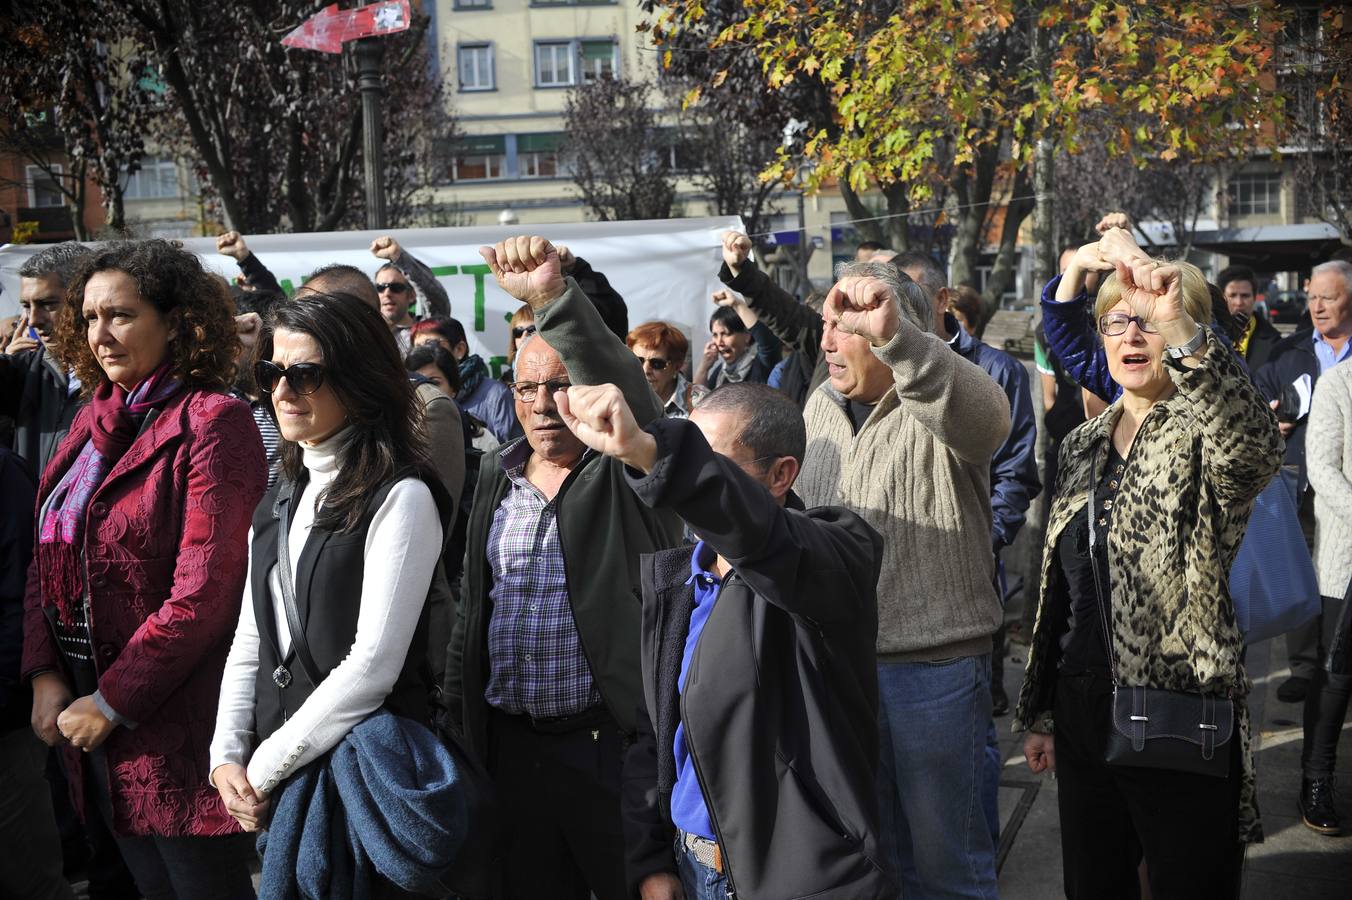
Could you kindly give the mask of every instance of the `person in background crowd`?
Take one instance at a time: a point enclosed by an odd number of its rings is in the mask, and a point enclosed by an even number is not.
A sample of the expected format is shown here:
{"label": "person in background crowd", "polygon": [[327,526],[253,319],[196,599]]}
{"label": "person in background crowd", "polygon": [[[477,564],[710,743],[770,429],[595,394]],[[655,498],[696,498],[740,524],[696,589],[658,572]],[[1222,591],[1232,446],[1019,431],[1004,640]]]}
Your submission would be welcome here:
{"label": "person in background crowd", "polygon": [[438,343],[450,351],[458,361],[461,385],[457,400],[462,410],[481,427],[486,429],[499,444],[506,443],[522,434],[522,426],[517,420],[510,388],[490,376],[487,364],[476,354],[470,354],[464,327],[457,319],[445,317],[432,317],[417,323],[412,332],[415,347],[427,342]]}
{"label": "person in background crowd", "polygon": [[[1253,375],[1258,386],[1276,412],[1286,446],[1281,475],[1296,500],[1301,523],[1308,544],[1313,548],[1315,525],[1314,505],[1316,494],[1310,487],[1306,471],[1305,440],[1310,398],[1321,376],[1352,353],[1352,264],[1334,260],[1313,267],[1307,290],[1311,327],[1302,327],[1282,340],[1272,349],[1267,363]],[[1303,702],[1319,665],[1318,646],[1323,625],[1321,616],[1286,635],[1291,676],[1277,690],[1278,699],[1284,702]]]}
{"label": "person in background crowd", "polygon": [[[791,349],[773,369],[767,381],[770,386],[779,390],[791,398],[801,409],[806,402],[809,387],[820,351],[819,346],[816,353],[808,354],[799,349]],[[825,292],[813,291],[803,300],[803,305],[819,316],[826,296]]]}
{"label": "person in background crowd", "polygon": [[453,355],[438,343],[424,343],[416,348],[405,357],[405,367],[408,371],[425,379],[448,397],[455,398],[460,391],[460,382],[459,367]]}
{"label": "person in background crowd", "polygon": [[709,320],[711,336],[693,378],[694,383],[714,390],[727,383],[766,383],[770,373],[782,357],[782,346],[767,326],[760,323],[759,318],[742,297],[722,288],[711,296],[718,307]]}
{"label": "person in background crowd", "polygon": [[500,898],[626,898],[619,775],[624,750],[634,733],[641,692],[639,578],[639,555],[679,544],[680,526],[673,514],[649,510],[632,494],[619,461],[590,452],[564,425],[553,395],[571,384],[619,384],[637,420],[646,425],[662,413],[634,355],[610,334],[595,307],[572,279],[563,278],[558,251],[544,238],[522,236],[480,249],[501,289],[535,309],[538,332],[519,349],[513,390],[526,435],[506,445],[481,471],[468,533],[464,586],[448,664],[445,693],[451,727],[461,734],[464,746],[486,763],[498,791],[499,816],[508,829],[502,845]]}
{"label": "person in background crowd", "polygon": [[62,871],[62,849],[48,783],[43,776],[48,752],[31,728],[32,690],[20,677],[23,643],[25,575],[31,562],[36,483],[28,468],[10,449],[0,446],[0,772],[4,772],[5,790],[0,796],[0,843],[6,850],[0,857],[0,896],[38,900],[74,900],[74,894]]}
{"label": "person in background crowd", "polygon": [[248,247],[244,237],[237,231],[232,230],[219,235],[216,241],[217,253],[235,259],[242,273],[246,289],[277,295],[284,295],[284,290],[273,274],[258,259]]}
{"label": "person in background crowd", "polygon": [[141,892],[148,898],[241,898],[254,896],[247,863],[251,850],[205,778],[206,747],[225,660],[225,638],[237,613],[245,571],[248,518],[266,487],[266,465],[256,427],[245,404],[228,397],[238,343],[228,291],[193,255],[164,240],[108,244],[85,259],[69,288],[53,342],[92,398],[54,454],[39,485],[38,548],[27,588],[23,677],[33,684],[33,729],[48,745],[67,747],[64,760],[78,806],[110,827]]}
{"label": "person in background crowd", "polygon": [[823,325],[820,309],[799,302],[780,287],[751,261],[752,242],[746,235],[732,231],[722,233],[723,263],[719,272],[720,282],[743,297],[759,318],[785,346],[796,361],[793,369],[786,372],[779,388],[803,405],[807,399],[827,378],[828,370],[821,348]]}
{"label": "person in background crowd", "polygon": [[93,251],[73,241],[47,247],[25,261],[19,269],[21,322],[0,360],[0,409],[15,420],[14,451],[39,475],[64,437],[81,405],[78,378],[52,355],[52,343],[56,329],[56,314],[64,305],[66,289],[78,267]]}
{"label": "person in background crowd", "polygon": [[[715,390],[685,422],[659,418],[642,431],[615,385],[571,388],[557,397],[565,424],[593,450],[625,462],[629,484],[646,506],[672,508],[700,538],[699,543],[644,558],[643,709],[639,716],[639,737],[625,755],[623,804],[628,839],[630,896],[673,896],[682,888],[686,898],[778,898],[824,894],[892,900],[897,892],[881,869],[877,809],[876,585],[882,538],[857,515],[839,507],[808,510],[791,490],[807,443],[801,414],[793,401],[767,386],[740,383]],[[786,764],[804,781],[833,786],[827,810],[780,776]]]}
{"label": "person in background crowd", "polygon": [[949,301],[949,311],[963,330],[973,337],[977,338],[982,318],[982,300],[980,294],[969,284],[962,284],[952,289],[952,294]]}
{"label": "person in background crowd", "polygon": [[509,322],[509,334],[507,352],[507,364],[500,373],[499,380],[508,385],[514,380],[513,367],[518,346],[530,335],[535,334],[534,311],[527,305],[522,305],[512,316]]}
{"label": "person in background crowd", "polygon": [[[1097,255],[1083,249],[1079,258],[1116,269],[1098,292],[1095,308],[1111,375],[1124,392],[1103,414],[1077,428],[1064,442],[1043,557],[1041,603],[1015,719],[1032,772],[1055,771],[1058,780],[1064,888],[1071,899],[1133,895],[1143,854],[1151,892],[1155,898],[1237,897],[1244,843],[1261,839],[1250,747],[1242,637],[1235,622],[1227,575],[1240,546],[1254,499],[1277,470],[1281,448],[1275,421],[1237,359],[1212,330],[1197,323],[1212,321],[1207,283],[1196,267],[1139,256],[1105,237]],[[1227,776],[1219,777],[1170,768],[1109,765],[1103,757],[1115,684],[1230,697],[1236,721]]]}
{"label": "person in background crowd", "polygon": [[[223,678],[208,771],[223,805],[247,832],[259,830],[288,778],[336,746],[356,725],[380,707],[425,723],[430,686],[424,676],[429,610],[426,602],[443,543],[443,522],[450,509],[418,425],[418,405],[387,322],[351,295],[309,295],[278,304],[260,348],[255,379],[272,401],[283,439],[283,478],[254,513],[248,559],[247,598],[240,613]],[[406,896],[379,882],[375,896]],[[280,555],[279,528],[288,535],[286,556]],[[337,363],[348,358],[364,360],[362,368]],[[293,627],[287,605],[293,601],[299,616]],[[300,633],[314,666],[302,657]]]}
{"label": "person in background crowd", "polygon": [[863,241],[857,245],[855,256],[855,262],[861,262],[870,261],[875,253],[889,249],[880,243],[875,241]]}
{"label": "person in background crowd", "polygon": [[1266,363],[1282,336],[1263,315],[1257,314],[1255,309],[1258,292],[1258,280],[1252,269],[1244,266],[1229,266],[1217,275],[1215,283],[1223,298],[1226,309],[1236,323],[1238,334],[1234,341],[1235,348],[1245,360],[1250,370],[1255,372]]}
{"label": "person in background crowd", "polygon": [[411,331],[414,321],[412,310],[415,300],[422,298],[417,307],[422,316],[451,316],[451,304],[447,293],[429,267],[404,250],[394,238],[388,235],[374,239],[369,251],[378,258],[386,261],[376,273],[374,279],[380,300],[380,312],[390,327],[402,354],[406,354],[412,348]]}
{"label": "person in background crowd", "polygon": [[1352,363],[1344,361],[1326,371],[1315,388],[1305,444],[1309,479],[1314,493],[1315,538],[1313,551],[1322,597],[1322,620],[1315,665],[1305,701],[1302,758],[1302,785],[1297,803],[1305,826],[1325,835],[1337,835],[1343,833],[1334,791],[1337,746],[1352,693],[1352,558]]}
{"label": "person in background crowd", "polygon": [[687,360],[689,343],[684,334],[669,322],[653,321],[637,326],[625,339],[626,344],[642,364],[645,377],[662,405],[664,418],[688,418],[692,409],[691,385],[682,372]]}
{"label": "person in background crowd", "polygon": [[989,828],[981,813],[982,767],[991,715],[990,652],[1003,612],[995,587],[990,490],[991,459],[1010,431],[1010,401],[992,378],[933,335],[934,313],[924,289],[892,265],[871,262],[842,265],[824,307],[822,349],[830,369],[829,384],[810,395],[806,411],[808,448],[799,485],[808,507],[842,503],[865,518],[884,537],[879,603],[878,665],[881,750],[879,785],[883,841],[889,864],[907,897],[996,896],[995,855]]}

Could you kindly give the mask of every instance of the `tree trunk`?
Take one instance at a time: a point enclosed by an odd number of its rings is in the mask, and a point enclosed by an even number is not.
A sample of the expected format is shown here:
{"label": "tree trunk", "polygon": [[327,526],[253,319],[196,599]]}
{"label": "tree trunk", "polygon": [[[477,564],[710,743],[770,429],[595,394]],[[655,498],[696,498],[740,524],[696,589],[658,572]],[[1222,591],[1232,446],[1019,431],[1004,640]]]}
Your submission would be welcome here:
{"label": "tree trunk", "polygon": [[218,146],[204,121],[193,94],[185,71],[177,53],[165,53],[164,77],[174,91],[197,150],[208,172],[209,177],[221,203],[226,229],[244,232],[267,230],[253,228],[254,223],[249,222],[237,196],[233,175],[223,148]]}
{"label": "tree trunk", "polygon": [[1033,280],[1037,289],[1044,285],[1057,273],[1058,265],[1052,202],[1055,184],[1054,168],[1055,144],[1050,138],[1039,138],[1035,153],[1034,186],[1035,199],[1033,235],[1035,253],[1033,271]]}
{"label": "tree trunk", "polygon": [[950,281],[954,286],[967,283],[977,288],[977,270],[984,228],[994,181],[998,150],[993,147],[979,152],[972,167],[960,172],[955,182],[954,191],[957,203],[955,232],[951,250],[952,267]]}
{"label": "tree trunk", "polygon": [[1012,201],[1007,204],[998,250],[982,298],[982,321],[980,331],[984,331],[984,327],[999,307],[1000,299],[1014,281],[1014,262],[1019,231],[1023,222],[1033,210],[1034,202],[1026,198],[1030,181],[1027,170],[1023,168],[1016,174],[1011,192]]}
{"label": "tree trunk", "polygon": [[838,187],[845,204],[854,228],[865,241],[872,241],[882,244],[886,244],[886,239],[880,223],[849,184],[847,178],[838,180]]}
{"label": "tree trunk", "polygon": [[883,188],[889,217],[884,223],[889,239],[883,243],[899,253],[905,253],[911,249],[909,214],[911,207],[909,195],[909,185],[901,182],[895,182]]}

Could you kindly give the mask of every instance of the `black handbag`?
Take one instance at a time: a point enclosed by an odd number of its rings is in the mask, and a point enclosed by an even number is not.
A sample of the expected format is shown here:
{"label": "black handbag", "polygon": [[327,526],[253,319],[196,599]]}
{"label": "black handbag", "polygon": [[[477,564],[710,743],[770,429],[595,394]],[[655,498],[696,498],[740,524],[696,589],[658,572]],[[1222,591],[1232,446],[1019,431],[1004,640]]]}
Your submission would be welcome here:
{"label": "black handbag", "polygon": [[1096,526],[1095,473],[1098,469],[1096,460],[1090,471],[1088,522],[1091,566],[1113,686],[1111,717],[1105,750],[1105,760],[1108,765],[1142,767],[1181,771],[1220,778],[1228,778],[1234,726],[1234,703],[1229,696],[1121,684],[1112,639],[1111,622],[1099,566],[1098,536]]}

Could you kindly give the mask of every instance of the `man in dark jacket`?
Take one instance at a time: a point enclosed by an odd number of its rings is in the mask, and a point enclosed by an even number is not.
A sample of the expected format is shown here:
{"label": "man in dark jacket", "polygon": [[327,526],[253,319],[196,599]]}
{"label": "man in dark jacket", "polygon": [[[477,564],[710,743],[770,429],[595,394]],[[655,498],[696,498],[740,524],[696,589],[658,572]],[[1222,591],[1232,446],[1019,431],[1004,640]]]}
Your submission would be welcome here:
{"label": "man in dark jacket", "polygon": [[[1293,491],[1307,544],[1312,547],[1314,528],[1313,493],[1309,488],[1306,467],[1304,441],[1310,403],[1315,384],[1323,371],[1352,357],[1352,264],[1333,260],[1314,267],[1308,285],[1311,327],[1303,327],[1277,343],[1267,363],[1253,375],[1255,384],[1277,411],[1279,426],[1286,443],[1281,476]],[[1317,618],[1286,635],[1291,676],[1277,690],[1279,701],[1303,702],[1314,667],[1320,664],[1317,651],[1322,620]]]}
{"label": "man in dark jacket", "polygon": [[20,326],[0,359],[0,412],[13,417],[16,425],[13,449],[39,477],[59,443],[64,438],[79,407],[79,385],[49,351],[55,328],[55,317],[64,302],[66,287],[79,265],[92,251],[78,243],[68,242],[48,247],[28,259],[20,268],[20,302],[22,310]]}
{"label": "man in dark jacket", "polygon": [[647,507],[674,509],[701,540],[694,546],[647,555],[643,562],[643,702],[638,741],[627,752],[623,776],[630,894],[648,898],[736,896],[748,900],[791,897],[890,898],[897,892],[879,863],[877,796],[876,585],[883,539],[861,517],[841,507],[805,509],[792,490],[806,446],[806,429],[794,402],[767,387],[740,383],[713,392],[686,420],[658,419],[641,431],[620,390],[612,385],[570,388],[559,404],[566,423],[589,447],[625,463],[630,486]]}
{"label": "man in dark jacket", "polygon": [[648,510],[628,488],[621,462],[591,452],[564,427],[553,394],[571,383],[617,383],[644,424],[662,416],[660,407],[634,354],[608,330],[597,310],[572,279],[564,280],[557,250],[541,237],[518,237],[481,249],[503,291],[534,308],[538,332],[519,348],[514,396],[525,435],[483,459],[468,529],[463,593],[449,653],[445,685],[450,725],[488,766],[497,786],[502,820],[507,823],[499,897],[624,898],[624,835],[620,815],[620,771],[624,747],[634,734],[641,695],[639,556],[678,544],[681,526],[673,514]]}
{"label": "man in dark jacket", "polygon": [[[1255,372],[1267,362],[1276,346],[1282,339],[1281,335],[1263,315],[1255,315],[1258,287],[1258,280],[1252,269],[1244,266],[1229,266],[1217,275],[1216,283],[1225,301],[1229,314],[1243,324],[1243,330],[1234,345],[1244,359],[1251,372]],[[1215,310],[1214,314],[1219,318],[1221,310]]]}

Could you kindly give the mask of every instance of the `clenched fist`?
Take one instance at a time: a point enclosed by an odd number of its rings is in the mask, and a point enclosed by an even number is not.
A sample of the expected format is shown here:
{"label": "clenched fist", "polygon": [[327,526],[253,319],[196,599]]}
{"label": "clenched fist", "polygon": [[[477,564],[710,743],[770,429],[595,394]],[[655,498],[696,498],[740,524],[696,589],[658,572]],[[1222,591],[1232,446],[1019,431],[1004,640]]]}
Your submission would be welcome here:
{"label": "clenched fist", "polygon": [[478,250],[492,271],[499,286],[511,296],[537,310],[563,295],[567,288],[562,272],[559,253],[547,239],[539,236],[518,236],[504,240],[493,246],[482,246]]}
{"label": "clenched fist", "polygon": [[611,383],[597,386],[574,386],[555,394],[555,401],[565,425],[589,448],[617,459],[631,467],[646,473],[652,471],[656,458],[656,440],[639,427],[620,389]]}
{"label": "clenched fist", "polygon": [[390,236],[383,236],[375,239],[370,246],[370,252],[378,258],[391,262],[397,259],[402,254],[402,248],[395,239]]}
{"label": "clenched fist", "polygon": [[733,231],[727,231],[722,234],[722,244],[723,260],[734,276],[739,275],[740,267],[745,264],[753,248],[750,238],[744,234]]}
{"label": "clenched fist", "polygon": [[885,346],[894,337],[899,327],[900,315],[896,300],[887,284],[877,278],[852,276],[844,278],[831,289],[825,301],[822,314],[825,321],[835,326],[839,331],[864,337],[875,347]]}
{"label": "clenched fist", "polygon": [[216,248],[219,254],[231,257],[240,263],[249,256],[250,251],[242,235],[237,231],[228,231],[217,237]]}

